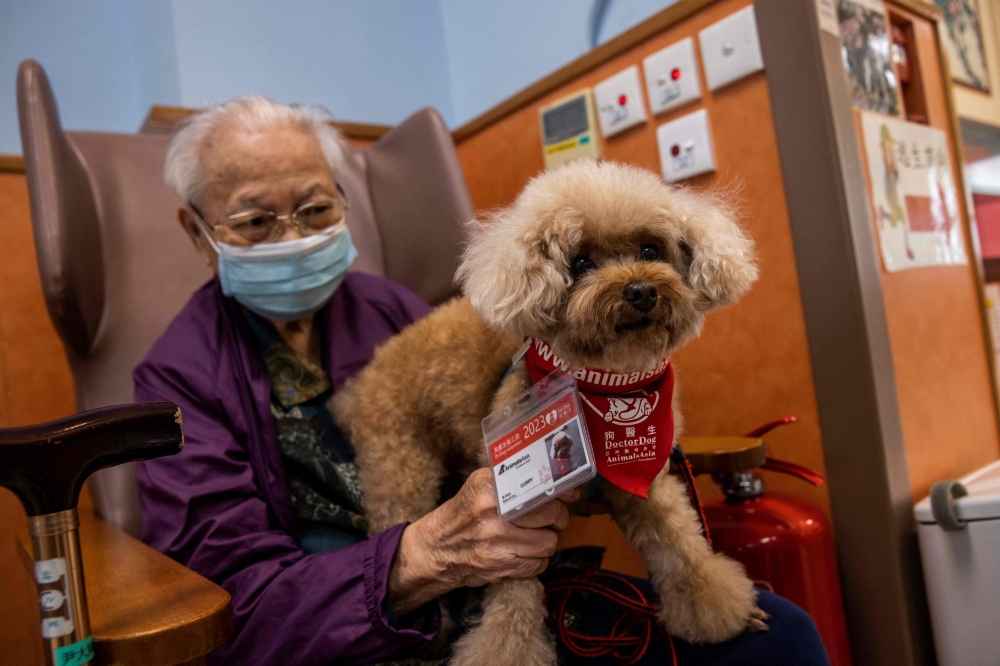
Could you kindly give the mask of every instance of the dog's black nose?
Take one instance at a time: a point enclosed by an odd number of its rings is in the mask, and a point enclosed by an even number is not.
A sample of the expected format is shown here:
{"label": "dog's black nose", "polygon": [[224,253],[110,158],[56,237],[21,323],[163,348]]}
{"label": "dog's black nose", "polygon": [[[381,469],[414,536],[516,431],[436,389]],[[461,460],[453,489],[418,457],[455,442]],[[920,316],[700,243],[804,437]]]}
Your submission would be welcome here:
{"label": "dog's black nose", "polygon": [[636,309],[642,312],[648,312],[655,307],[658,297],[658,292],[655,285],[647,281],[638,281],[627,285],[623,291],[623,298],[627,301]]}

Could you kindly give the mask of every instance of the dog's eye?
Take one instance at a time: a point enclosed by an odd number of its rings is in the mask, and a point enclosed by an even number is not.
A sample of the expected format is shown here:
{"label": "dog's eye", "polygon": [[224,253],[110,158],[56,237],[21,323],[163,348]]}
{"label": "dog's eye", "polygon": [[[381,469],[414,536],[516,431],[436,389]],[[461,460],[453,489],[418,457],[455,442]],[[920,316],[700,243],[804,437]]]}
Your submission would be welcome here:
{"label": "dog's eye", "polygon": [[640,249],[640,258],[644,261],[657,261],[659,258],[659,250],[655,245],[649,244],[643,244]]}
{"label": "dog's eye", "polygon": [[580,255],[573,259],[570,264],[570,270],[574,279],[578,279],[591,270],[596,267],[595,263],[586,255]]}

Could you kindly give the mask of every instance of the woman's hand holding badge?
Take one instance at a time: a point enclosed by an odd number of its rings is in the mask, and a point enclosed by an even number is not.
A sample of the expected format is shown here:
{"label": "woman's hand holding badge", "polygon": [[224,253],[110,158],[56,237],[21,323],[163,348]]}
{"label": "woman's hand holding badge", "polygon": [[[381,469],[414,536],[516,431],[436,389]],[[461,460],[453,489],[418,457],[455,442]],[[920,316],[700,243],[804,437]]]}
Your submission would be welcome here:
{"label": "woman's hand holding badge", "polygon": [[400,617],[457,587],[477,587],[506,578],[525,578],[540,574],[547,566],[549,557],[556,552],[557,534],[568,526],[570,515],[566,505],[579,499],[579,489],[574,489],[508,523],[501,522],[498,514],[496,494],[491,469],[481,468],[472,473],[456,496],[407,527],[403,534],[390,578],[390,596],[395,611]]}

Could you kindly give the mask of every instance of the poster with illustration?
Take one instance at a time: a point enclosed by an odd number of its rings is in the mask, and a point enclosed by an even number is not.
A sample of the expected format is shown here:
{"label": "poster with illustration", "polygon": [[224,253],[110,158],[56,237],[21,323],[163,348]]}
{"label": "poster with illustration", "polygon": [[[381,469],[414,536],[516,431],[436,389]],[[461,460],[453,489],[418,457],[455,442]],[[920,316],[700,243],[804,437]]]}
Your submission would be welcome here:
{"label": "poster with illustration", "polygon": [[936,5],[942,9],[948,37],[945,45],[953,80],[960,83],[989,93],[987,64],[983,40],[981,16],[977,0],[934,0]]}
{"label": "poster with illustration", "polygon": [[988,283],[983,286],[984,291],[986,312],[992,339],[994,352],[994,359],[995,371],[1000,372],[1000,283]]}
{"label": "poster with illustration", "polygon": [[927,266],[967,264],[963,241],[956,189],[952,178],[947,138],[943,131],[920,124],[906,122],[874,113],[862,112],[864,142],[870,177],[872,205],[885,267],[890,271]]}
{"label": "poster with illustration", "polygon": [[838,0],[837,9],[841,38],[842,55],[851,88],[853,105],[859,108],[895,115],[900,115],[898,81],[891,61],[890,39],[884,6],[882,0]]}

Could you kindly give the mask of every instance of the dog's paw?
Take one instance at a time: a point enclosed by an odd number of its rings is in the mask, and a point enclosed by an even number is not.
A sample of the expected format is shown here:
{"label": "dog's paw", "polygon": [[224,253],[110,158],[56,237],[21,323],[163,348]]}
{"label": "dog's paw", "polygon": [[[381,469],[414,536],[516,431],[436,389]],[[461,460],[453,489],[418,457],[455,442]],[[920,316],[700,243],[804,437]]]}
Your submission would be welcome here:
{"label": "dog's paw", "polygon": [[751,633],[754,633],[771,630],[767,623],[772,619],[772,616],[759,608],[755,606],[747,623],[746,630]]}
{"label": "dog's paw", "polygon": [[756,632],[768,630],[769,615],[756,606],[756,591],[740,564],[722,555],[715,554],[697,563],[683,580],[666,581],[665,589],[660,590],[662,607],[658,617],[671,634],[689,642],[698,643],[716,643],[728,640],[746,631]]}
{"label": "dog's paw", "polygon": [[556,666],[557,658],[553,637],[543,624],[530,628],[526,634],[522,631],[507,631],[502,627],[491,626],[481,624],[468,631],[453,647],[449,666]]}

